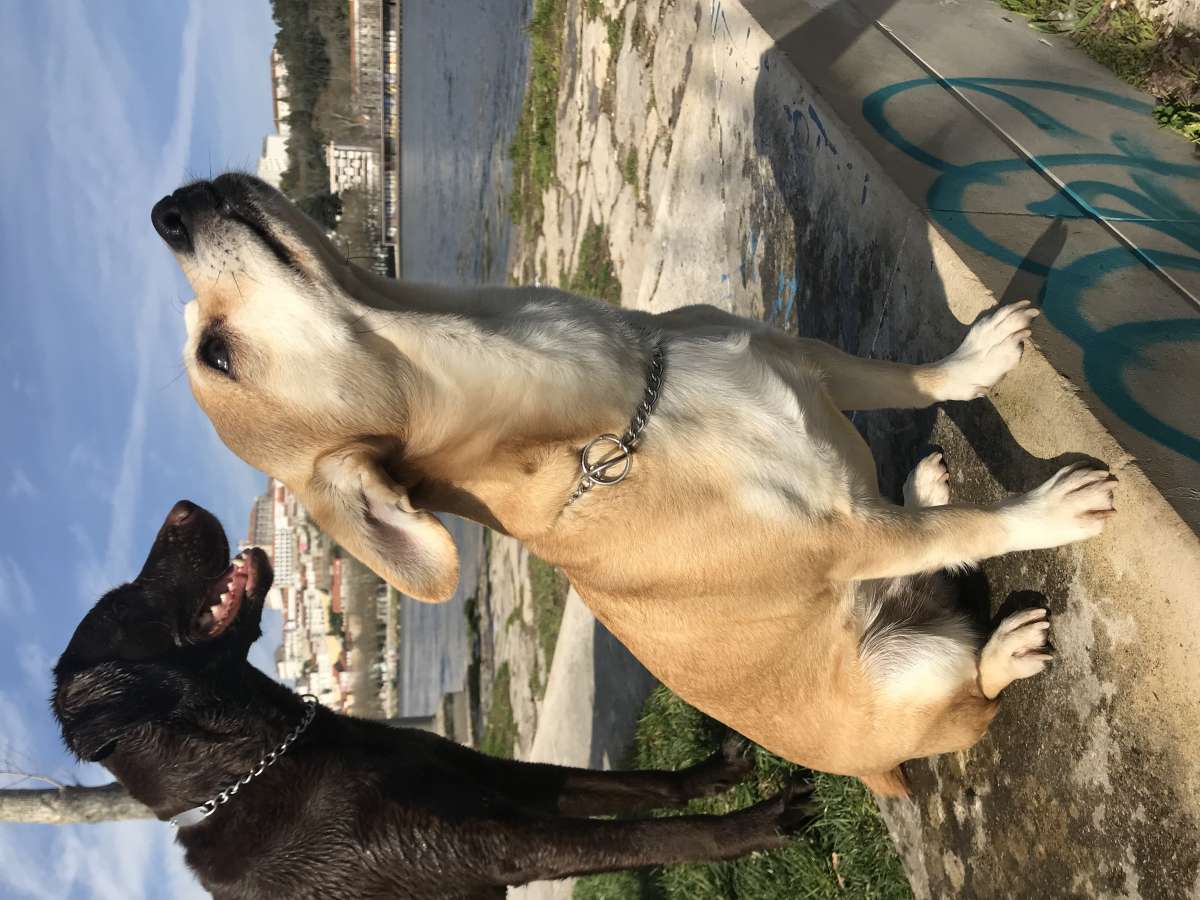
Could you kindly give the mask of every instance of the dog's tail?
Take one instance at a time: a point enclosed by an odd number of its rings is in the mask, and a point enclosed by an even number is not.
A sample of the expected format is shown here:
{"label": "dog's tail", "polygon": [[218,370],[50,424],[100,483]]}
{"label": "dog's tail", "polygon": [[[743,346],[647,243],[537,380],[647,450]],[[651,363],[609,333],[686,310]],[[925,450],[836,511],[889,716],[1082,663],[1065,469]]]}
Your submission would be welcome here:
{"label": "dog's tail", "polygon": [[870,791],[878,796],[906,798],[910,796],[910,791],[908,781],[901,766],[898,766],[889,771],[867,775],[858,776]]}

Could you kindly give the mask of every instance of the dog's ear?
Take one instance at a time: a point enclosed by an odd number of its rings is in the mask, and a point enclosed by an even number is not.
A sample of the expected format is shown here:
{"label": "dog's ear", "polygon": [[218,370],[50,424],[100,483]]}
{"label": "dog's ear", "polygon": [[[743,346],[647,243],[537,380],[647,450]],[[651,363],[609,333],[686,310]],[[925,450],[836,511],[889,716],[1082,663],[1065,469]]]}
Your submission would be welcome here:
{"label": "dog's ear", "polygon": [[141,725],[166,718],[179,705],[181,693],[176,681],[161,666],[120,662],[106,662],[68,677],[56,672],[57,684],[53,700],[54,712],[60,723],[65,743],[81,760],[99,762],[108,756],[129,732]]}
{"label": "dog's ear", "polygon": [[448,600],[457,586],[459,574],[458,554],[453,539],[443,524],[432,513],[414,508],[404,488],[393,480],[370,449],[355,448],[328,455],[318,462],[313,479],[296,492],[317,523],[333,538],[403,594],[428,603]]}

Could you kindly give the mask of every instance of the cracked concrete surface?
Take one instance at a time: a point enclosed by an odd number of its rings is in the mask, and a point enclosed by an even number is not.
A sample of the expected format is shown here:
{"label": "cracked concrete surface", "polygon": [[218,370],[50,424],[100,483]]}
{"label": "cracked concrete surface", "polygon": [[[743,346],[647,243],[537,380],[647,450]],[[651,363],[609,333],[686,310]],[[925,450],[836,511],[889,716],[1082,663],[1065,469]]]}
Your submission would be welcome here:
{"label": "cracked concrete surface", "polygon": [[[923,411],[896,411],[854,416],[876,455],[882,488],[898,497],[903,477],[930,442],[945,448],[956,499],[985,502],[1032,487],[1081,453],[1108,462],[1120,476],[1119,514],[1103,537],[1086,544],[988,561],[963,587],[967,599],[991,614],[1016,603],[1045,602],[1052,612],[1057,661],[1049,672],[1006,690],[1000,714],[985,739],[970,751],[911,764],[914,799],[882,805],[918,897],[1200,897],[1200,599],[1200,549],[1195,536],[1054,368],[1035,349],[989,399]],[[571,271],[589,219],[606,225],[625,306],[657,311],[703,301],[835,344],[850,352],[911,362],[934,360],[953,349],[974,317],[997,301],[780,53],[743,7],[730,0],[606,0],[605,13],[625,21],[620,51],[608,47],[607,29],[570,4],[559,106],[558,183],[545,193],[544,233],[530,237],[516,273],[557,284]],[[585,687],[553,673],[536,742],[547,754],[592,719],[596,697]],[[595,666],[591,651],[559,644],[554,669]],[[540,886],[525,896],[569,896],[569,885]],[[627,184],[623,168],[636,149],[636,185]],[[636,702],[627,698],[619,714],[636,716]]]}

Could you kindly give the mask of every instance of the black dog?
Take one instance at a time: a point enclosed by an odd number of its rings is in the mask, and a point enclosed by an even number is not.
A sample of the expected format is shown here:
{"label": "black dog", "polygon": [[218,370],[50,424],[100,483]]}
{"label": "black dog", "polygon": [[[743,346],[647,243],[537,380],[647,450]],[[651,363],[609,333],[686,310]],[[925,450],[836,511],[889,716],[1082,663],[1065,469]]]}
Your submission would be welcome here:
{"label": "black dog", "polygon": [[[623,821],[588,819],[683,804],[690,798],[715,795],[737,783],[750,769],[737,741],[729,741],[706,762],[681,771],[601,772],[508,761],[486,756],[431,734],[348,717],[314,706],[248,664],[248,649],[260,633],[261,606],[273,575],[264,553],[251,549],[230,564],[225,534],[212,514],[184,500],[171,510],[137,579],[106,594],[82,621],[55,670],[54,710],[69,748],[83,759],[102,762],[126,788],[164,820],[185,814],[177,837],[202,884],[218,898],[294,898],[377,897],[464,898],[504,897],[504,885],[647,865],[732,858],[757,849],[776,848],[809,820],[813,806],[800,787],[734,814]],[[213,799],[234,784],[224,804]]]}

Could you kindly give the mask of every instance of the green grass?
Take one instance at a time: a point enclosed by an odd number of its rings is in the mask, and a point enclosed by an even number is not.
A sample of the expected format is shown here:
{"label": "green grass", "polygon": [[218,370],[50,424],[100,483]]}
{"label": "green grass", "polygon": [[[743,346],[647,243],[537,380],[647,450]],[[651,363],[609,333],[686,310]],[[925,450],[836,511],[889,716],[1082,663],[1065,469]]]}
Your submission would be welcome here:
{"label": "green grass", "polygon": [[[1161,104],[1154,110],[1158,123],[1195,142],[1200,142],[1200,128],[1188,127],[1200,118],[1200,108],[1180,102],[1190,96],[1200,75],[1195,57],[1185,38],[1167,33],[1165,25],[1144,16],[1129,2],[1113,8],[1107,0],[997,0],[1002,7],[1028,18],[1031,26],[1040,31],[1068,36],[1085,52],[1130,85],[1154,94]],[[1173,112],[1164,116],[1159,112],[1168,104]]]}
{"label": "green grass", "polygon": [[480,750],[490,755],[505,758],[513,758],[515,746],[518,734],[510,698],[510,688],[511,676],[508,662],[503,662],[495,674],[491,691],[491,701],[480,745]]}
{"label": "green grass", "polygon": [[584,0],[583,7],[584,13],[588,20],[594,20],[602,15],[603,7],[602,0]]}
{"label": "green grass", "polygon": [[520,118],[509,149],[513,170],[513,185],[510,197],[510,215],[515,223],[533,230],[540,228],[543,214],[541,196],[555,178],[557,99],[559,86],[566,0],[535,0],[529,31],[531,41],[529,78]]}
{"label": "green grass", "polygon": [[1091,56],[1114,71],[1122,79],[1137,86],[1143,85],[1155,54],[1156,30],[1152,22],[1142,17],[1131,7],[1119,7],[1115,10],[1108,10],[1106,0],[999,0],[1002,6],[1029,18],[1034,28],[1051,33],[1069,34],[1075,42]]}
{"label": "green grass", "polygon": [[623,39],[624,27],[624,17],[619,14],[611,18],[606,18],[607,34],[607,42],[615,54],[620,51]]}
{"label": "green grass", "polygon": [[623,177],[626,183],[635,188],[635,192],[638,188],[638,162],[637,147],[631,149],[624,162],[622,170]]}
{"label": "green grass", "polygon": [[598,298],[615,305],[620,305],[621,295],[620,283],[616,275],[610,253],[607,231],[603,226],[590,221],[581,241],[578,263],[575,270],[564,285],[570,291]]}
{"label": "green grass", "polygon": [[1169,128],[1183,135],[1196,144],[1200,145],[1200,108],[1178,107],[1172,104],[1161,104],[1155,108],[1154,112],[1156,120],[1161,127]]}
{"label": "green grass", "polygon": [[[682,865],[580,879],[575,889],[574,900],[805,900],[809,898],[871,898],[875,900],[899,900],[913,897],[885,827],[868,792],[857,780],[815,773],[816,794],[823,811],[810,831],[784,850],[760,853],[726,863]],[[680,768],[703,760],[717,747],[721,727],[661,687],[647,702],[637,730],[631,766],[639,768]],[[754,772],[741,786],[721,797],[691,803],[689,812],[725,813],[774,794],[797,768],[756,747]]]}
{"label": "green grass", "polygon": [[534,626],[547,668],[552,662],[570,583],[562,572],[531,554],[528,558],[528,572],[532,595]]}

